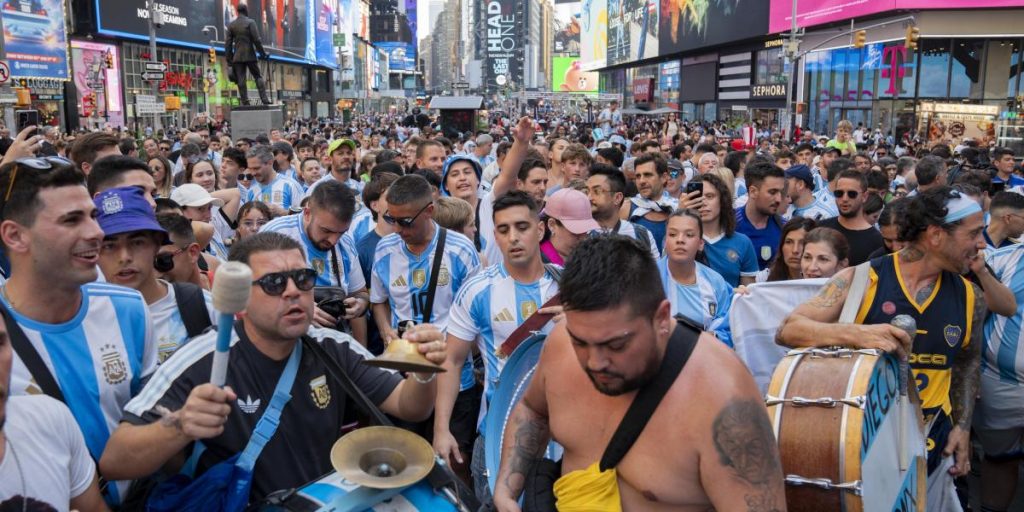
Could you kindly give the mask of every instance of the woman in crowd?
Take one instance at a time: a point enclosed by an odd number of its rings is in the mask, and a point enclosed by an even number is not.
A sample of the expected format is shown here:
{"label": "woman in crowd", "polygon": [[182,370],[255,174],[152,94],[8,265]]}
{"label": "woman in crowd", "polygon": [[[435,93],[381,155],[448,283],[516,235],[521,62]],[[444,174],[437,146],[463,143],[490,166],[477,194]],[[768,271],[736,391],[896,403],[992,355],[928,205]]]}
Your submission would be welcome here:
{"label": "woman in crowd", "polygon": [[213,253],[219,257],[226,256],[226,241],[235,238],[234,227],[241,201],[240,191],[237,187],[223,190],[219,190],[219,172],[209,160],[200,160],[194,163],[187,164],[184,171],[186,183],[192,183],[200,186],[214,197],[220,199],[224,202],[223,206],[212,206],[210,223],[215,227],[215,235],[212,241]]}
{"label": "woman in crowd", "polygon": [[158,155],[149,159],[148,164],[153,172],[153,178],[157,188],[157,197],[169,198],[173,189],[172,180],[172,172],[173,166],[167,158]]}
{"label": "woman in crowd", "polygon": [[265,203],[258,201],[251,201],[241,206],[238,213],[239,218],[238,222],[238,226],[235,232],[235,241],[239,240],[257,233],[263,226],[272,219],[272,214],[270,209]]}
{"label": "woman in crowd", "polygon": [[733,287],[752,283],[758,271],[757,257],[753,244],[746,235],[736,232],[736,222],[733,206],[733,197],[725,181],[715,173],[708,173],[695,178],[702,184],[702,190],[694,193],[682,206],[696,210],[700,214],[704,245],[703,249],[707,265],[723,277],[728,284]]}
{"label": "woman in crowd", "polygon": [[187,163],[185,170],[185,182],[199,185],[212,194],[218,189],[219,177],[219,172],[209,160],[200,160],[194,163]]}
{"label": "woman in crowd", "polygon": [[[433,219],[442,227],[462,234],[471,240],[475,239],[477,228],[475,221],[475,212],[472,206],[465,200],[445,195],[437,200]],[[484,253],[477,251],[481,261],[481,268],[485,268],[487,264]]]}
{"label": "woman in crowd", "polygon": [[781,281],[802,278],[801,261],[804,249],[804,240],[808,232],[817,227],[816,222],[812,219],[808,219],[800,217],[794,217],[783,226],[780,239],[780,247],[777,253],[778,255],[766,272],[762,271],[758,275],[756,281]]}
{"label": "woman in crowd", "polygon": [[847,240],[839,231],[825,227],[817,227],[807,233],[803,241],[803,250],[800,267],[804,278],[830,278],[834,275],[848,266],[849,245]]}

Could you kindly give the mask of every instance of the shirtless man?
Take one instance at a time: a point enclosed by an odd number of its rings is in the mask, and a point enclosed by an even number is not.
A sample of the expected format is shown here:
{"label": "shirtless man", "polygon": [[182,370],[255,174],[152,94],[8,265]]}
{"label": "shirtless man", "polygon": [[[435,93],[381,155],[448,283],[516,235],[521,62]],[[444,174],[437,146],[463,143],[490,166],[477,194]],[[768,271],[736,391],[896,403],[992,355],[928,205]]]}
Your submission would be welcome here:
{"label": "shirtless man", "polygon": [[[629,237],[603,236],[583,240],[567,264],[560,281],[565,320],[557,325],[545,344],[535,374],[522,400],[514,407],[506,432],[494,499],[496,508],[503,512],[520,510],[517,501],[531,466],[542,456],[550,438],[563,445],[562,480],[572,479],[577,469],[595,472],[596,465],[638,391],[657,374],[673,330],[678,328],[648,249]],[[573,504],[586,510],[673,510],[786,511],[781,465],[775,441],[761,397],[748,371],[732,352],[708,333],[702,333],[692,354],[631,448],[617,466],[610,500]],[[578,502],[582,496],[563,493],[557,496],[560,503]]]}

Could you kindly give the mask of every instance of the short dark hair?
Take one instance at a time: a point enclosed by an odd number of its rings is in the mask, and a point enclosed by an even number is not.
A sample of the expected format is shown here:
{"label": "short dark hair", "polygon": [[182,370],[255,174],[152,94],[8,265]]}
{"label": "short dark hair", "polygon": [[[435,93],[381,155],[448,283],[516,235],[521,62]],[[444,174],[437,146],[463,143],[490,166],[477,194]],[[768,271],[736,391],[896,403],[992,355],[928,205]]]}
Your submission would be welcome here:
{"label": "short dark hair", "polygon": [[496,156],[501,156],[506,155],[511,148],[513,143],[507,141],[503,141],[498,144],[496,150]]}
{"label": "short dark hair", "polygon": [[126,173],[136,171],[143,171],[152,176],[153,170],[143,161],[134,157],[111,155],[95,162],[87,179],[87,186],[90,196],[94,196],[98,193],[108,189]]}
{"label": "short dark hair", "polygon": [[743,166],[747,156],[747,153],[742,151],[731,151],[727,153],[722,165],[731,170],[734,176],[738,175]]}
{"label": "short dark hair", "polygon": [[809,150],[813,152],[814,147],[810,144],[805,142],[806,143],[801,143],[796,146],[793,151],[795,153],[800,153],[800,152]]}
{"label": "short dark hair", "polygon": [[236,11],[239,15],[243,15],[248,16],[248,12],[246,4],[242,3],[239,3],[236,7]]}
{"label": "short dark hair", "polygon": [[114,135],[102,132],[90,132],[76,138],[69,153],[70,158],[81,169],[83,163],[94,163],[97,153],[104,148],[115,147],[119,147],[119,141]]}
{"label": "short dark hair", "polygon": [[612,194],[619,193],[625,194],[627,185],[625,177],[622,172],[615,168],[605,164],[595,164],[592,168],[590,173],[591,177],[596,176],[605,176],[608,181],[610,190]]}
{"label": "short dark hair", "polygon": [[948,160],[952,158],[952,153],[951,149],[947,146],[943,144],[938,144],[932,148],[930,152],[930,156],[935,156],[939,158],[943,161]]}
{"label": "short dark hair", "polygon": [[329,213],[341,222],[350,222],[355,211],[356,204],[353,192],[346,186],[340,182],[332,180],[324,182],[315,187],[310,196],[308,205],[310,209],[322,210]]}
{"label": "short dark hair", "polygon": [[174,213],[181,210],[181,205],[169,198],[159,197],[161,198],[154,198],[156,205],[155,213],[157,216],[168,213]]}
{"label": "short dark hair", "polygon": [[617,168],[621,168],[623,162],[625,157],[624,153],[619,149],[614,147],[598,149],[596,153],[609,162]]}
{"label": "short dark hair", "polygon": [[402,205],[431,200],[433,192],[431,185],[424,177],[419,174],[413,174],[400,177],[388,188],[388,204]]}
{"label": "short dark hair", "polygon": [[513,190],[494,201],[492,218],[496,217],[496,214],[500,211],[511,208],[520,206],[524,206],[528,208],[532,216],[537,217],[539,213],[539,208],[537,204],[528,193],[518,190]]}
{"label": "short dark hair", "polygon": [[365,185],[361,195],[362,202],[369,210],[374,220],[377,221],[377,213],[370,207],[371,203],[377,201],[392,184],[399,178],[398,174],[387,172],[381,172],[379,173],[374,173],[369,182]]}
{"label": "short dark hair", "polygon": [[991,153],[991,159],[996,160],[1000,159],[1006,155],[1015,156],[1014,151],[1008,148],[1004,147],[994,147]]}
{"label": "short dark hair", "polygon": [[963,221],[957,221],[948,225],[945,221],[945,217],[948,212],[946,204],[951,194],[956,193],[949,186],[940,186],[920,193],[910,198],[899,223],[899,240],[909,242],[915,241],[926,231],[929,226],[939,226],[948,231]]}
{"label": "short dark hair", "polygon": [[228,256],[228,261],[238,261],[249,265],[252,254],[263,252],[298,250],[305,255],[303,251],[302,247],[298,241],[286,235],[275,232],[260,232],[253,235],[241,239],[232,244]]}
{"label": "short dark hair", "polygon": [[852,169],[848,169],[843,171],[839,174],[838,179],[847,179],[856,181],[859,185],[861,192],[867,191],[868,181],[864,174]]}
{"label": "short dark hair", "polygon": [[598,235],[581,240],[567,261],[559,283],[562,304],[566,311],[597,311],[615,308],[628,303],[633,316],[643,315],[652,317],[666,297],[657,266],[649,250],[634,238],[617,235]]}
{"label": "short dark hair", "polygon": [[679,159],[682,155],[684,153],[691,147],[689,143],[680,143],[675,145],[670,149],[670,154],[672,158]]}
{"label": "short dark hair", "polygon": [[442,181],[440,176],[434,172],[428,169],[418,169],[412,173],[425,179],[430,186],[434,189],[440,189]]}
{"label": "short dark hair", "polygon": [[922,185],[930,185],[936,181],[940,173],[946,173],[946,167],[945,160],[933,154],[925,157],[918,161],[915,172],[919,186]]}
{"label": "short dark hair", "polygon": [[440,142],[436,140],[430,139],[422,139],[417,143],[416,148],[416,153],[415,158],[418,159],[422,158],[425,154],[427,147],[432,146],[438,147],[444,150],[445,146]]}
{"label": "short dark hair", "polygon": [[526,181],[531,170],[537,168],[542,168],[547,170],[547,164],[541,159],[531,158],[527,158],[522,163],[517,174],[517,178],[521,181]]}
{"label": "short dark hair", "polygon": [[133,150],[138,150],[137,145],[135,140],[127,137],[123,138],[119,141],[118,148],[122,155],[127,155]]}
{"label": "short dark hair", "polygon": [[888,190],[889,183],[888,176],[884,172],[878,171],[869,171],[866,175],[867,188],[871,188],[884,191]]}
{"label": "short dark hair", "polygon": [[996,209],[1007,208],[1017,210],[1024,210],[1024,195],[1013,192],[1005,191],[1000,191],[992,199],[990,206],[990,211],[994,212]]}
{"label": "short dark hair", "polygon": [[714,145],[706,143],[702,143],[697,145],[693,152],[696,156],[697,153],[716,153]]}
{"label": "short dark hair", "polygon": [[916,164],[916,160],[912,157],[906,156],[898,158],[896,163],[897,167],[897,174],[901,176],[905,174],[909,169],[913,168]]}
{"label": "short dark hair", "polygon": [[884,202],[880,196],[875,194],[868,194],[866,197],[863,207],[863,214],[868,215],[873,214],[882,210],[884,206]]}
{"label": "short dark hair", "polygon": [[966,184],[972,185],[982,192],[990,192],[992,183],[991,176],[987,171],[979,169],[966,169],[958,173],[953,185]]}
{"label": "short dark hair", "polygon": [[781,178],[785,178],[784,171],[779,167],[773,163],[756,160],[747,165],[744,176],[747,187],[756,186],[760,187],[764,180],[771,177]]}
{"label": "short dark hair", "polygon": [[889,226],[897,224],[910,198],[903,197],[903,198],[894,199],[884,206],[877,222],[879,226]]}
{"label": "short dark hair", "polygon": [[195,243],[196,241],[191,222],[189,219],[180,214],[174,213],[164,213],[157,215],[157,220],[161,227],[167,231],[171,235],[181,238],[187,243]]}
{"label": "short dark hair", "polygon": [[852,159],[845,157],[838,157],[830,164],[827,170],[827,178],[830,183],[836,180],[842,172],[853,169],[855,167]]}
{"label": "short dark hair", "polygon": [[246,168],[248,164],[246,159],[245,152],[235,147],[226,147],[222,152],[222,159],[228,159],[235,162],[240,168]]}
{"label": "short dark hair", "polygon": [[313,142],[307,139],[300,139],[295,143],[293,147],[296,152],[300,149],[306,148],[311,149],[315,149]]}
{"label": "short dark hair", "polygon": [[81,186],[84,179],[83,173],[74,166],[66,164],[52,163],[53,169],[43,172],[24,165],[16,161],[0,166],[0,186],[9,193],[0,210],[0,216],[4,220],[12,220],[24,226],[31,227],[43,205],[39,198],[39,194],[43,189],[58,188],[69,186]]}
{"label": "short dark hair", "polygon": [[643,153],[634,160],[634,170],[645,164],[653,162],[657,173],[660,176],[667,174],[669,170],[667,160],[659,153]]}

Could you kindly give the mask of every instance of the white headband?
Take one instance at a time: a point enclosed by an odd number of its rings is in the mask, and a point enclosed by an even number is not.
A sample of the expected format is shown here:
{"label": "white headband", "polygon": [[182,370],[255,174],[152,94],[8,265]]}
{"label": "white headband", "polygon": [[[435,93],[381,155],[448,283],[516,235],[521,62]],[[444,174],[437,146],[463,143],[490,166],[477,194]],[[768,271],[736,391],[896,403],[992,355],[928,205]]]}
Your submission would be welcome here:
{"label": "white headband", "polygon": [[982,208],[975,200],[963,195],[950,198],[946,203],[947,213],[943,219],[944,224],[951,224],[967,217],[975,213],[981,212]]}

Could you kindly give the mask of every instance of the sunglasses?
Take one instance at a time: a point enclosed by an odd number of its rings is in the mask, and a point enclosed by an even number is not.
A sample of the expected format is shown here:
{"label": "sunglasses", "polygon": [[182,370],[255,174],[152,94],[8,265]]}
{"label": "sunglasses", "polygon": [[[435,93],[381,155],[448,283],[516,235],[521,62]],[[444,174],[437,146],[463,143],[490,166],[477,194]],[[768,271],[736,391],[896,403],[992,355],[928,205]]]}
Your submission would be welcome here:
{"label": "sunglasses", "polygon": [[255,178],[254,174],[238,174],[237,179],[247,181],[255,179]]}
{"label": "sunglasses", "polygon": [[309,268],[305,268],[288,271],[269,273],[251,283],[259,286],[267,295],[274,296],[279,296],[284,292],[287,287],[288,280],[291,279],[300,291],[310,291],[315,285],[317,277],[317,272]]}
{"label": "sunglasses", "polygon": [[850,191],[839,190],[835,190],[834,193],[834,197],[838,199],[839,198],[843,198],[844,194],[851,199],[856,199],[860,193],[858,191],[848,190]]}
{"label": "sunglasses", "polygon": [[174,269],[174,262],[173,258],[186,250],[185,248],[178,248],[176,251],[172,252],[157,253],[154,258],[154,269],[161,273],[167,273]]}
{"label": "sunglasses", "polygon": [[410,228],[426,208],[433,203],[429,202],[423,206],[414,216],[410,217],[396,218],[387,213],[382,216],[385,222],[391,225],[397,225],[403,228]]}
{"label": "sunglasses", "polygon": [[13,169],[10,177],[8,187],[4,197],[4,202],[8,201],[12,192],[14,184],[17,178],[18,169],[23,166],[39,171],[50,171],[58,167],[69,166],[74,166],[73,161],[57,156],[49,156],[47,157],[36,157],[22,158],[15,160],[16,165]]}
{"label": "sunglasses", "polygon": [[670,169],[669,174],[672,179],[677,179],[682,173],[682,171],[675,170],[671,170]]}

